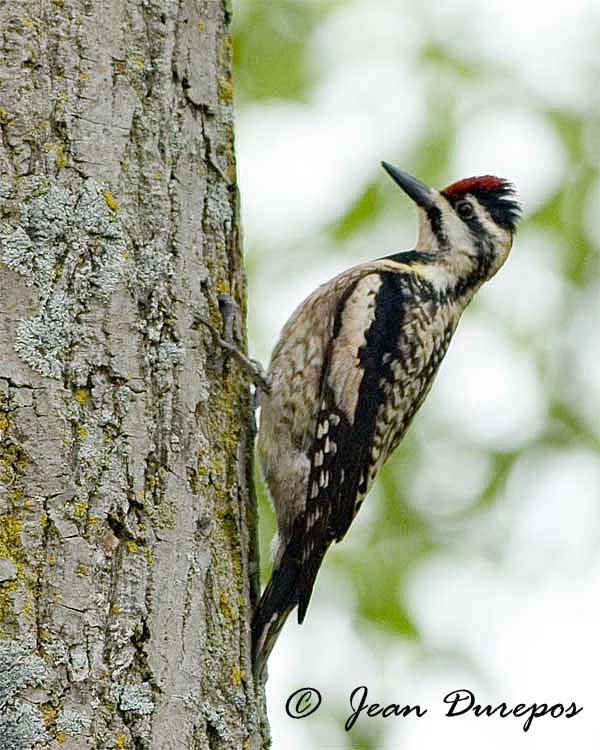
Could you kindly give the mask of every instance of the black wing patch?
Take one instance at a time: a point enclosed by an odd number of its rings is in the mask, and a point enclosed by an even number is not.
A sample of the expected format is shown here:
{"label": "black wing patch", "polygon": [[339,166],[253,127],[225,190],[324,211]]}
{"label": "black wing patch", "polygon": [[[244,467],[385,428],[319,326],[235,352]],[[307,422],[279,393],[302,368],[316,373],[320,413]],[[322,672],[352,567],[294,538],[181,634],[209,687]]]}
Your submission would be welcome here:
{"label": "black wing patch", "polygon": [[[298,585],[298,622],[303,621],[317,574],[323,558],[331,543],[342,539],[354,519],[372,478],[371,472],[377,459],[373,452],[377,413],[386,396],[380,381],[394,379],[391,364],[398,355],[398,335],[402,328],[403,309],[406,303],[403,285],[404,274],[384,272],[381,276],[382,281],[375,298],[375,314],[365,337],[365,344],[359,351],[359,365],[363,372],[353,421],[337,406],[333,389],[328,380],[331,363],[331,349],[328,354],[322,382],[320,411],[311,453],[311,465],[307,493],[306,512],[299,520],[298,536],[294,533],[302,548]],[[348,294],[340,303],[336,316],[335,328],[339,328]]]}

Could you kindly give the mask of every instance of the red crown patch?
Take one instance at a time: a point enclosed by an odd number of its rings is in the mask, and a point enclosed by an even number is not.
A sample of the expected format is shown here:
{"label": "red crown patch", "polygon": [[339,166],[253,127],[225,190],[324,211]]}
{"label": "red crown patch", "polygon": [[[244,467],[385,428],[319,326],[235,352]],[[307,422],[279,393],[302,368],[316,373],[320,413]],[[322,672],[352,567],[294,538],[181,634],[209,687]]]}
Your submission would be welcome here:
{"label": "red crown patch", "polygon": [[507,180],[491,175],[485,175],[463,179],[448,186],[441,191],[445,196],[452,195],[458,193],[476,190],[493,190],[502,187],[507,186]]}

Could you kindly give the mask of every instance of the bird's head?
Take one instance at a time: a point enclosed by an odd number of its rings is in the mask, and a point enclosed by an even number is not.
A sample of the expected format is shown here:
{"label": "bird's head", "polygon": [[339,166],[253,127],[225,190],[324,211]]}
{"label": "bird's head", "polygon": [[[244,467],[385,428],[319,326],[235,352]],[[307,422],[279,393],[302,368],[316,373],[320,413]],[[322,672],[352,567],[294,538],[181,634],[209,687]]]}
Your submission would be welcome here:
{"label": "bird's head", "polygon": [[457,276],[468,274],[480,277],[480,283],[492,277],[502,265],[508,256],[521,211],[514,186],[504,179],[492,176],[471,177],[452,184],[440,191],[434,189],[387,163],[383,161],[382,165],[395,182],[409,195],[418,207],[419,219],[419,231],[415,249],[431,256],[433,261],[441,261],[455,271]]}

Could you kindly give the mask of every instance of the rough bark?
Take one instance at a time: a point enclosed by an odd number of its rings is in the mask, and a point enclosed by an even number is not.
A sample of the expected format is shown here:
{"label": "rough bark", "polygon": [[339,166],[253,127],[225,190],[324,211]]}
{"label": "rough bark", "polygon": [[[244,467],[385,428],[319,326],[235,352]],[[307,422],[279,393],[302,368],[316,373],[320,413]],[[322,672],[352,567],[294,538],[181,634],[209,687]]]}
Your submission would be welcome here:
{"label": "rough bark", "polygon": [[258,748],[266,742],[263,695],[251,682],[248,632],[253,586],[255,509],[251,477],[251,433],[248,388],[235,363],[215,347],[209,325],[221,328],[217,294],[229,291],[243,310],[234,334],[244,346],[244,279],[240,257],[233,138],[229,7],[217,0],[5,0],[0,7],[0,746],[5,750],[111,748]]}

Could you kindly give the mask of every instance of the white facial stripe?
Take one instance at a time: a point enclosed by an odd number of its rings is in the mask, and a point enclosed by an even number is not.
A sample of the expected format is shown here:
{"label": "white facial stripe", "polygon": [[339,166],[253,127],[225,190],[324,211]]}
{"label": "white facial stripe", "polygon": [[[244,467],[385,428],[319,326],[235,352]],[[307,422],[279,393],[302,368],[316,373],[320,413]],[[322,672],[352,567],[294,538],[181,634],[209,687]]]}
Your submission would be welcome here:
{"label": "white facial stripe", "polygon": [[493,240],[495,250],[493,263],[489,277],[493,276],[506,261],[512,245],[512,233],[507,229],[498,225],[492,218],[487,209],[476,201],[472,201],[479,221],[485,230]]}
{"label": "white facial stripe", "polygon": [[[444,199],[443,214],[443,220],[448,230],[449,240],[451,245],[458,248],[464,252],[472,253],[476,247],[476,243],[468,226],[456,213],[454,209],[448,201]],[[476,201],[472,201],[469,196],[469,201],[476,208]]]}
{"label": "white facial stripe", "polygon": [[480,223],[489,235],[496,236],[499,228],[497,224],[492,219],[487,209],[469,195],[469,201],[473,208]]}
{"label": "white facial stripe", "polygon": [[426,211],[420,207],[417,207],[418,221],[418,234],[415,246],[415,250],[424,250],[435,253],[440,251],[439,243],[436,236],[431,227]]}

